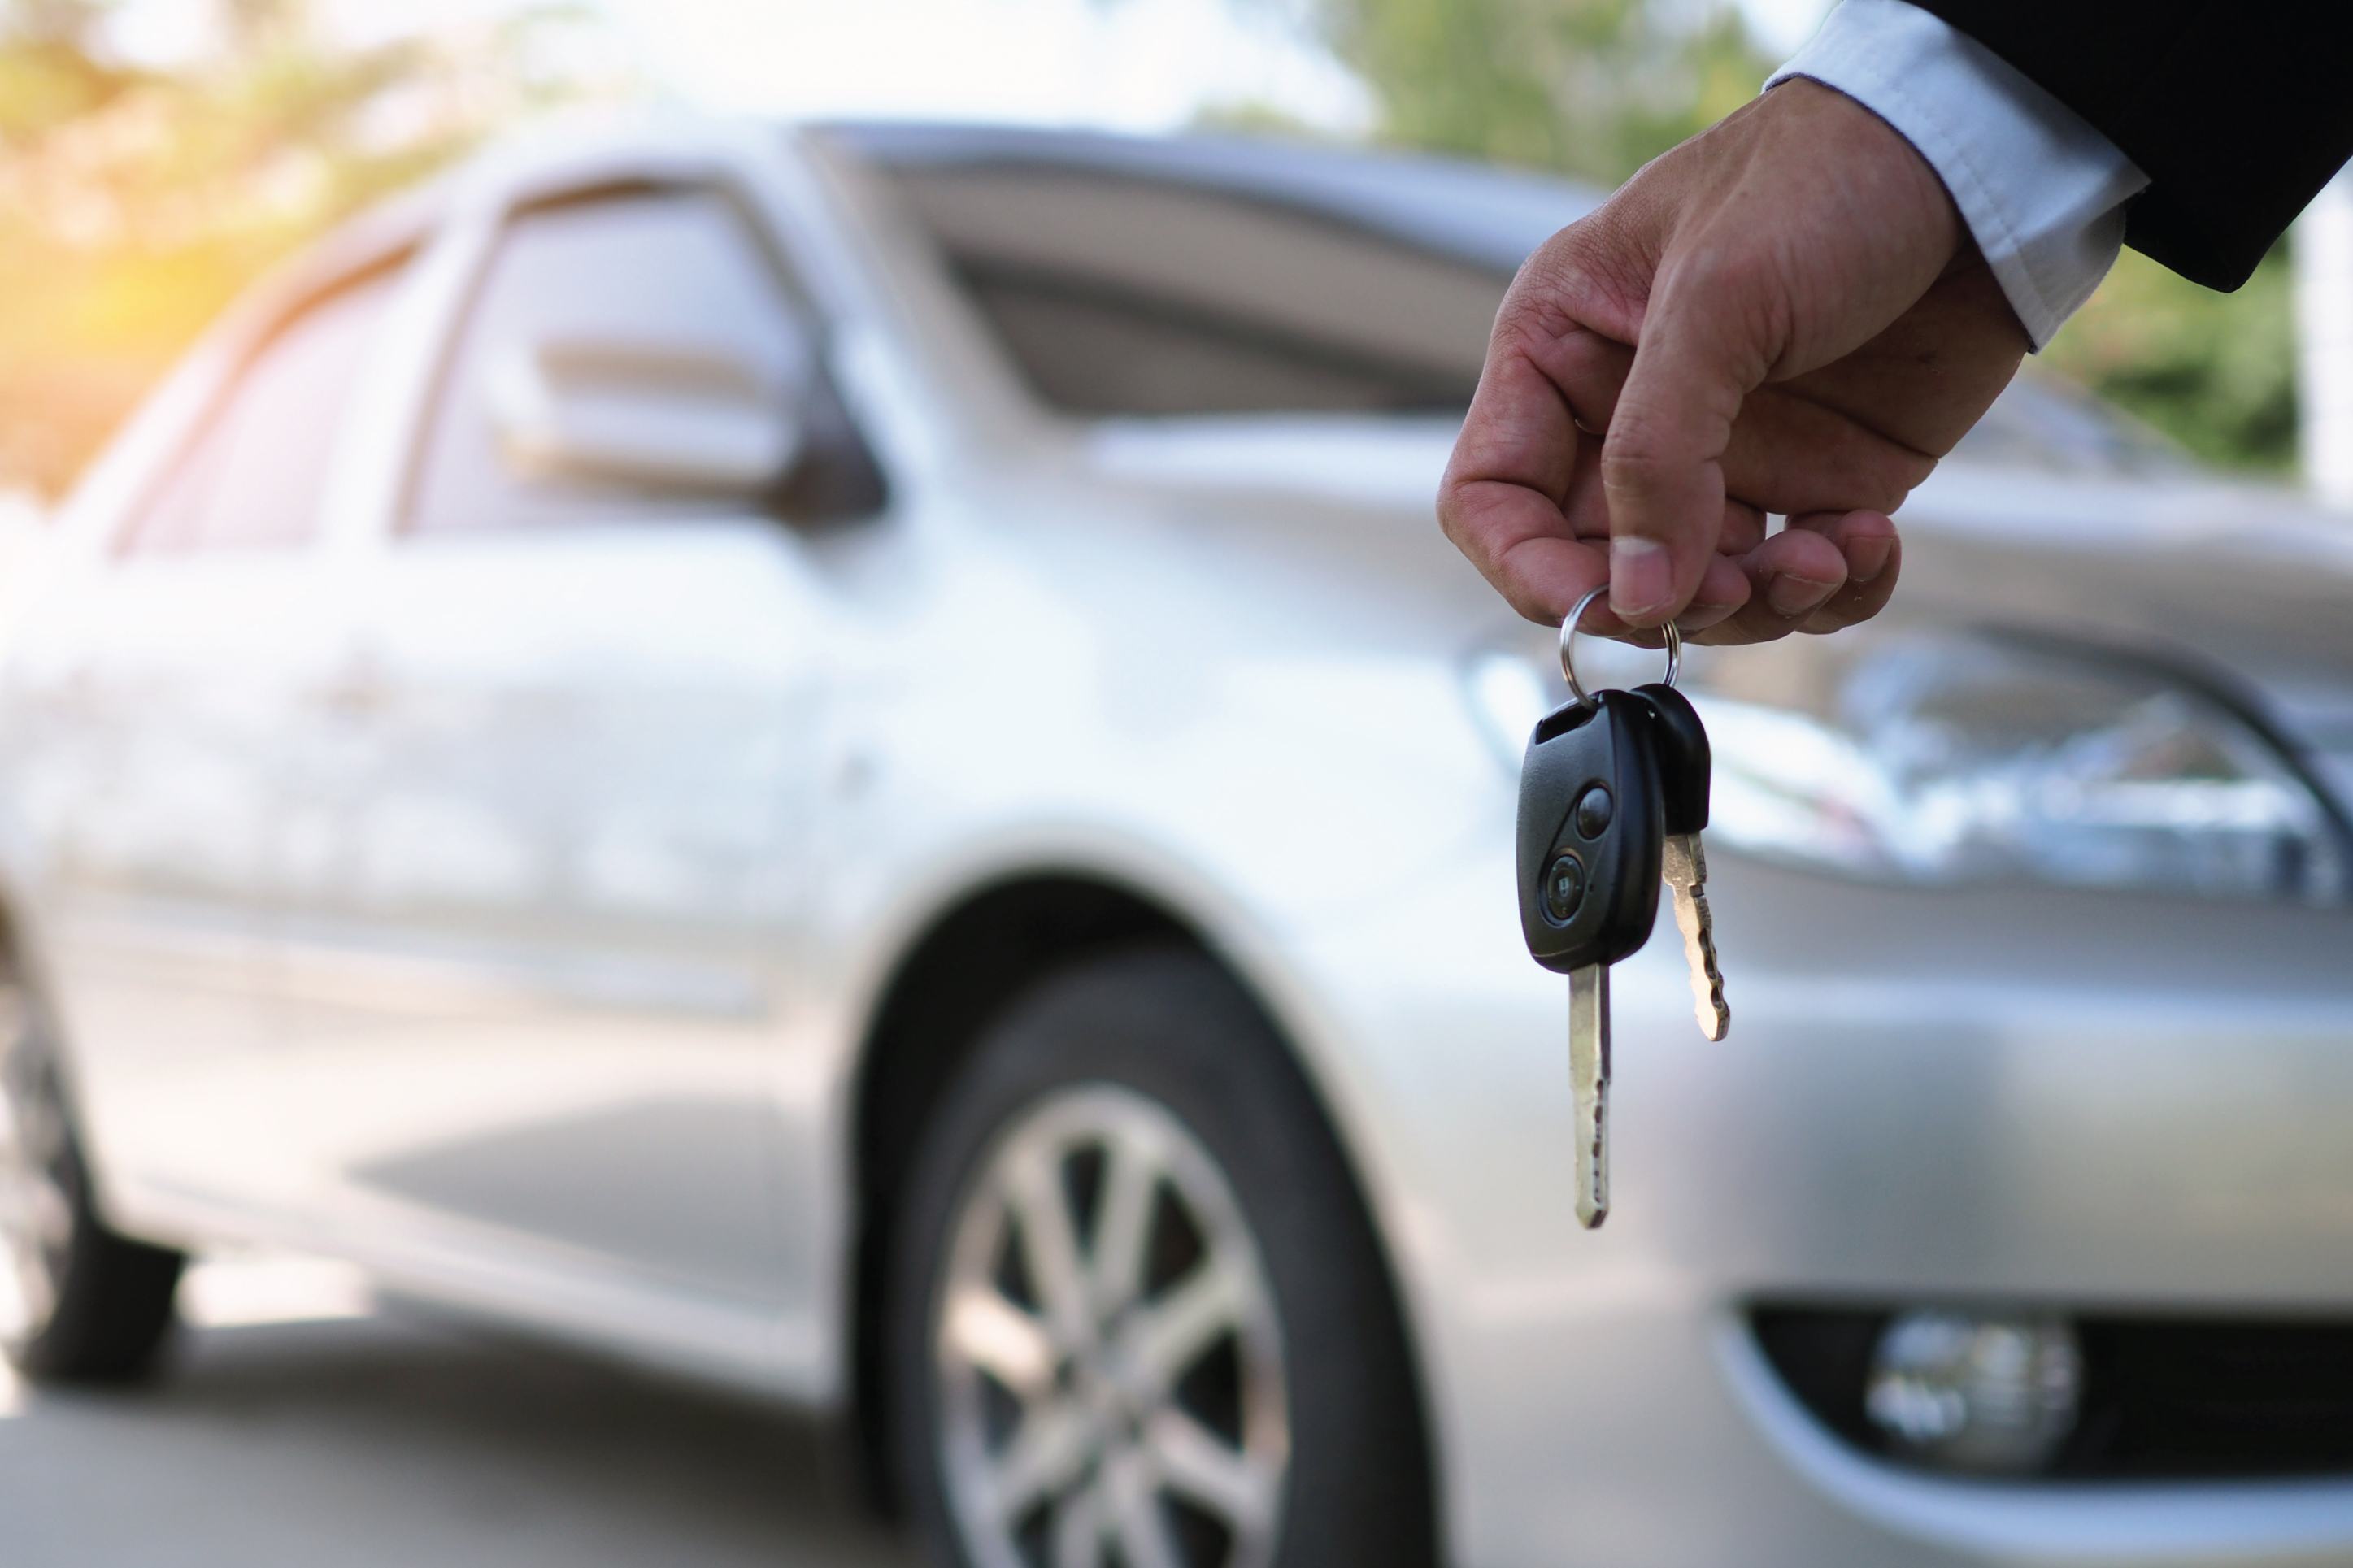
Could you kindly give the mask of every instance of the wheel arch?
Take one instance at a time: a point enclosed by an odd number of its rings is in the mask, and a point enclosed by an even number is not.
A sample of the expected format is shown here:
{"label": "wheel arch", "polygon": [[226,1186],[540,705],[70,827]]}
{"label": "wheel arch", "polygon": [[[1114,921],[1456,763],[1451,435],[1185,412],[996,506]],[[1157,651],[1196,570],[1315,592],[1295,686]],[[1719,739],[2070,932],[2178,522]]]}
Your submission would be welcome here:
{"label": "wheel arch", "polygon": [[1336,1115],[1314,1062],[1261,985],[1195,920],[1130,882],[1091,868],[1002,874],[947,903],[907,942],[879,991],[860,1047],[850,1106],[854,1182],[848,1322],[852,1423],[859,1479],[868,1501],[884,1513],[895,1513],[882,1389],[883,1300],[893,1215],[928,1120],[957,1067],[996,1016],[1028,988],[1059,971],[1121,948],[1148,944],[1186,948],[1211,962],[1261,1015],[1313,1100],[1348,1175],[1350,1189],[1377,1249],[1407,1355],[1434,1521],[1443,1520],[1442,1477],[1423,1337],[1416,1330],[1413,1299],[1398,1272],[1397,1250],[1343,1117]]}

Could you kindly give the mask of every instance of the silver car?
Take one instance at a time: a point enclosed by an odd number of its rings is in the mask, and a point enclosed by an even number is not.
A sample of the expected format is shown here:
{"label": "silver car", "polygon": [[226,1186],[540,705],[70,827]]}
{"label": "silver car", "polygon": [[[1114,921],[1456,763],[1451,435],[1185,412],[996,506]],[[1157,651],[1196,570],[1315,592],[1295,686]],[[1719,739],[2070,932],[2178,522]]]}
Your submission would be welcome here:
{"label": "silver car", "polygon": [[[2195,470],[2083,398],[2023,383],[1910,505],[1897,607],[1862,631],[1692,655],[1685,679],[1715,738],[1713,885],[1734,1027],[1703,1039],[1672,929],[1617,970],[1616,1212],[1595,1235],[1574,1223],[1563,987],[1522,949],[1511,870],[1516,764],[1531,724],[1563,697],[1548,632],[1515,624],[1434,528],[1430,495],[1512,268],[1591,196],[1536,179],[1439,163],[1207,140],[662,120],[548,132],[353,225],[257,290],[185,361],[81,484],[0,673],[0,840],[9,1016],[0,1179],[10,1355],[36,1378],[127,1377],[153,1363],[186,1250],[255,1242],[350,1258],[387,1289],[840,1415],[878,1488],[944,1561],[981,1568],[2316,1563],[2353,1555],[2353,531]],[[1653,679],[1655,655],[1593,650],[1595,679]]]}

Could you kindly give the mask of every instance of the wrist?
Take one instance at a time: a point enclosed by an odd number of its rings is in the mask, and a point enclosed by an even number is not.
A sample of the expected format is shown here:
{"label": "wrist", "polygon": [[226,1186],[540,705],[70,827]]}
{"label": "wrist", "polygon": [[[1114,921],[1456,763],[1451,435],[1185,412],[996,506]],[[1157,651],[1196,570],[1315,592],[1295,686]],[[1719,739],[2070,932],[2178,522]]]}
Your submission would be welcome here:
{"label": "wrist", "polygon": [[1823,180],[1839,183],[1852,220],[1872,231],[1901,233],[1905,250],[1921,250],[1944,271],[1967,263],[1977,250],[1966,216],[1938,170],[1910,138],[1870,105],[1837,87],[1806,77],[1782,79],[1759,102],[1759,112],[1771,115]]}
{"label": "wrist", "polygon": [[1767,83],[1768,98],[1807,80],[1843,93],[1900,134],[1936,172],[2033,346],[2040,348],[2098,286],[2121,247],[2126,203],[2148,184],[2145,174],[2079,116],[1974,40],[1905,0],[1845,0],[1810,43]]}

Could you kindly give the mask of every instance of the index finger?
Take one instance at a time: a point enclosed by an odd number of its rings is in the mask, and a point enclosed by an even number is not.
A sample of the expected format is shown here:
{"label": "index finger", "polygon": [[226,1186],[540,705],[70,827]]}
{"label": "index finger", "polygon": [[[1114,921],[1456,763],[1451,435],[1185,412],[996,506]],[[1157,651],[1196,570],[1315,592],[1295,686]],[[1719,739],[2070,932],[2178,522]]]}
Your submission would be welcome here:
{"label": "index finger", "polygon": [[1447,535],[1523,616],[1556,625],[1577,598],[1607,578],[1607,559],[1598,543],[1609,529],[1592,459],[1596,438],[1585,432],[1604,425],[1631,351],[1584,329],[1573,327],[1556,335],[1535,334],[1507,321],[1499,323],[1496,338],[1440,486],[1437,510]]}

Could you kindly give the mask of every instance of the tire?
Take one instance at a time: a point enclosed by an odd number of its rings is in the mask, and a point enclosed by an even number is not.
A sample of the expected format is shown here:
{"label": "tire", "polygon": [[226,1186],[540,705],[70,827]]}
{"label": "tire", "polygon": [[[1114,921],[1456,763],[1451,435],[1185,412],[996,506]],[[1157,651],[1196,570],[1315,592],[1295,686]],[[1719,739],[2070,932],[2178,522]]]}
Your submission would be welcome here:
{"label": "tire", "polygon": [[174,1298],[184,1262],[183,1254],[120,1237],[100,1221],[60,1072],[17,985],[0,981],[0,1352],[27,1380],[48,1383],[119,1383],[137,1380],[152,1373],[174,1321]]}
{"label": "tire", "polygon": [[1095,960],[1046,980],[1013,1004],[979,1040],[923,1134],[892,1236],[884,1379],[900,1495],[934,1562],[970,1568],[1429,1568],[1436,1557],[1430,1466],[1410,1356],[1373,1230],[1316,1100],[1261,1012],[1215,964],[1189,951],[1152,948]]}

